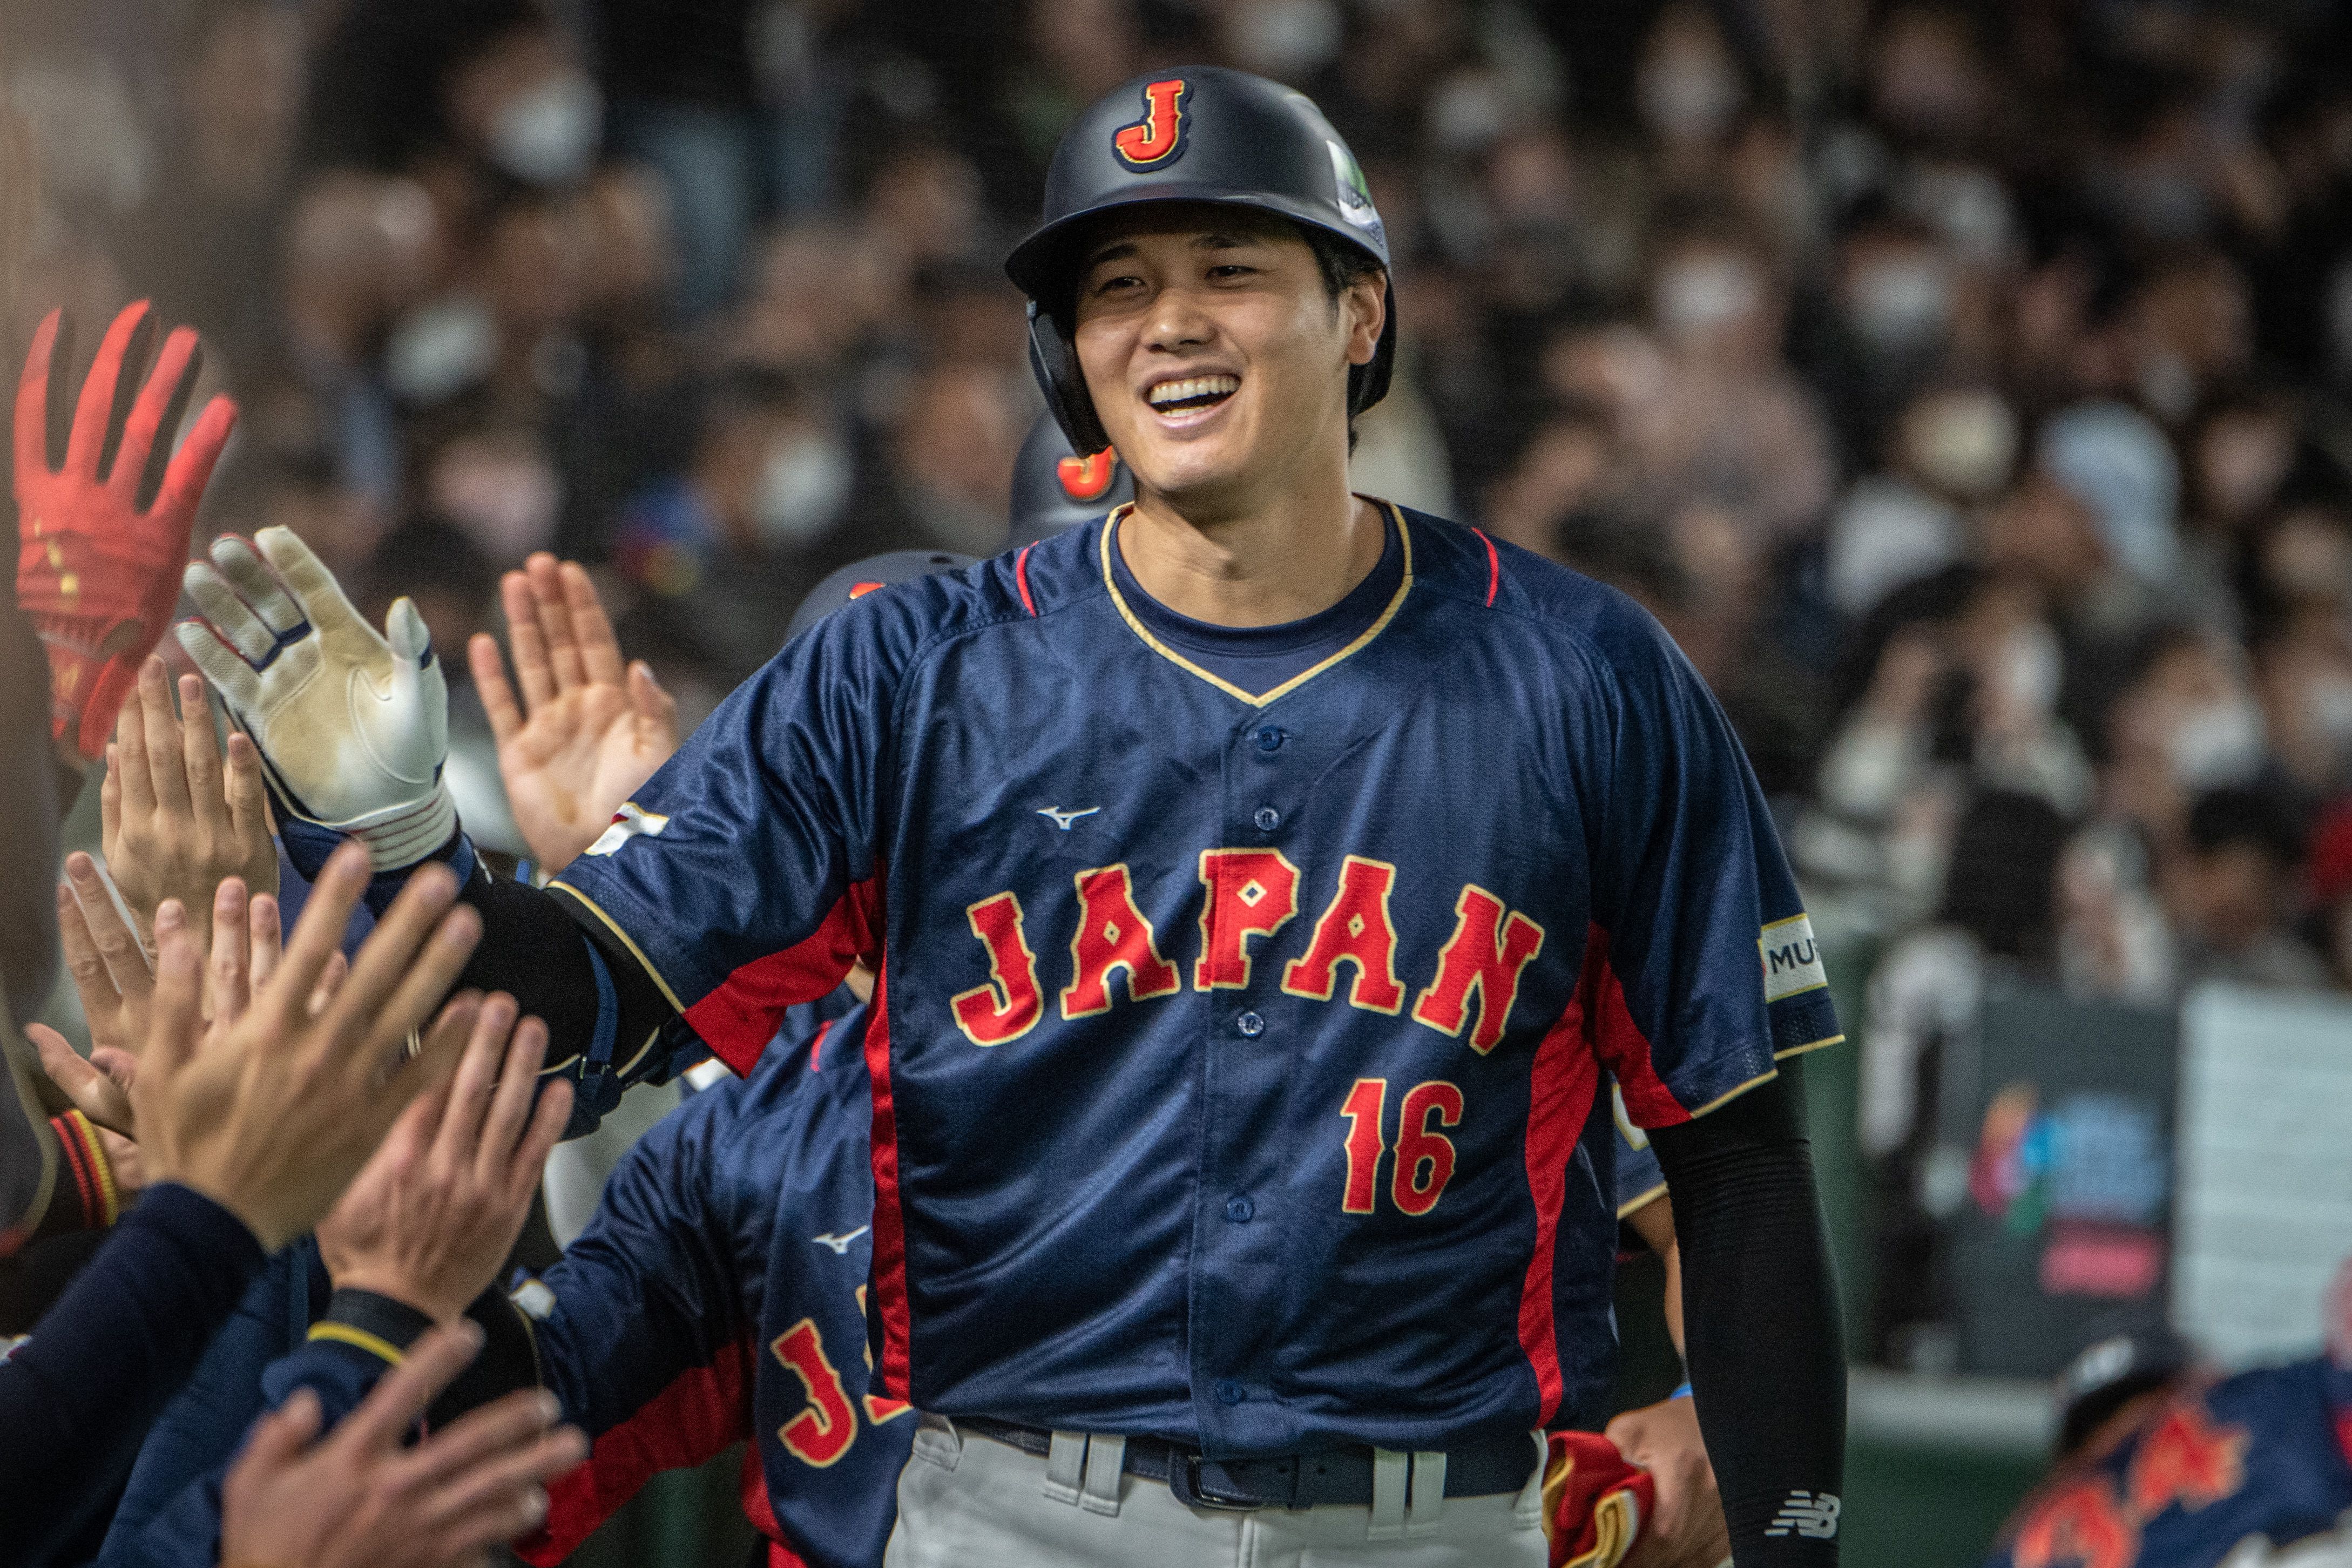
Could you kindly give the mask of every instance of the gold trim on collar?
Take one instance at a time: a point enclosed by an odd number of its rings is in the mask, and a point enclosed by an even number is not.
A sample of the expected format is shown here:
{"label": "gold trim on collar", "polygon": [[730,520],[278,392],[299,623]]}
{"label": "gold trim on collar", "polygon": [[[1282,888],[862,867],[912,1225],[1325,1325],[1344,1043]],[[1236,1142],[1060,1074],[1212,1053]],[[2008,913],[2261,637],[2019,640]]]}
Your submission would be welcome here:
{"label": "gold trim on collar", "polygon": [[1375,621],[1349,645],[1264,693],[1250,693],[1175,651],[1151,634],[1122,595],[1118,585],[1110,552],[1119,521],[1133,507],[1126,502],[1108,514],[1101,530],[1100,563],[1105,584],[1113,603],[1131,631],[1158,655],[1221,690],[1254,707],[1265,707],[1370,644],[1395,616],[1414,584],[1412,548],[1410,531],[1401,510],[1391,502],[1379,501],[1397,528],[1403,555],[1403,574],[1396,592]]}

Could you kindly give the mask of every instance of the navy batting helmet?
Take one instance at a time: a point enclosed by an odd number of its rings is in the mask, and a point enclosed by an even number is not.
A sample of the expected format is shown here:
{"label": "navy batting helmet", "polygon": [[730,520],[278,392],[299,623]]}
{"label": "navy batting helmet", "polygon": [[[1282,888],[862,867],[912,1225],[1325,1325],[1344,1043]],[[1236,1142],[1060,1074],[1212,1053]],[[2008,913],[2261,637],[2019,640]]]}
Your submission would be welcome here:
{"label": "navy batting helmet", "polygon": [[1013,468],[1007,549],[1028,544],[1066,529],[1092,521],[1135,498],[1132,478],[1115,452],[1107,447],[1088,455],[1076,454],[1052,415],[1041,413],[1023,444]]}
{"label": "navy batting helmet", "polygon": [[[1126,83],[1087,109],[1063,136],[1049,167],[1042,224],[1008,257],[1006,273],[1030,298],[1031,360],[1050,408],[1076,452],[1097,452],[1109,445],[1066,337],[1068,292],[1074,285],[1074,245],[1088,217],[1146,202],[1201,202],[1244,207],[1275,215],[1352,246],[1386,269],[1390,260],[1385,232],[1353,154],[1308,98],[1277,83],[1226,68],[1197,67],[1154,73]],[[1360,413],[1386,395],[1393,362],[1396,321],[1392,300],[1373,360],[1349,372],[1349,413]]]}
{"label": "navy batting helmet", "polygon": [[2107,1420],[2137,1395],[2165,1386],[2194,1365],[2194,1352],[2186,1341],[2159,1318],[2137,1313],[2107,1324],[2109,1330],[2076,1354],[2059,1377],[2059,1426],[2054,1453],[2063,1459],[2083,1447]]}

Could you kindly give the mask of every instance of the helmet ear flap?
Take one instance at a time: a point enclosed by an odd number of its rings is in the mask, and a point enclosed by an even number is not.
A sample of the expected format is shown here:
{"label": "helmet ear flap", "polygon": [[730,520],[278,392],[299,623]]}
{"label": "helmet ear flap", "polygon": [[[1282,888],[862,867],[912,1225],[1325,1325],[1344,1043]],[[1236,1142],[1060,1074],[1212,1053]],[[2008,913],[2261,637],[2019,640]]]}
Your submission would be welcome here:
{"label": "helmet ear flap", "polygon": [[1048,408],[1076,452],[1084,455],[1097,453],[1110,446],[1080,372],[1076,352],[1051,315],[1033,300],[1028,304],[1030,363]]}

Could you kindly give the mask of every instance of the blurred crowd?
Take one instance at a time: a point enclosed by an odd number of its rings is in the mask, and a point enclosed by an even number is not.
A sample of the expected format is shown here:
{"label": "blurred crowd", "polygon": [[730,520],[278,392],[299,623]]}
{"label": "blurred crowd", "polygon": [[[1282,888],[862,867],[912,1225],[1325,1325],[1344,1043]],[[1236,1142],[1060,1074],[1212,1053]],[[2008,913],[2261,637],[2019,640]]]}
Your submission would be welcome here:
{"label": "blurred crowd", "polygon": [[[247,409],[203,525],[292,528],[366,598],[413,594],[445,649],[488,619],[497,574],[542,547],[591,563],[631,653],[656,666],[691,721],[773,649],[797,600],[829,568],[887,548],[997,549],[1015,447],[1039,408],[1003,254],[1036,208],[1047,153],[1076,110],[1131,74],[1183,60],[1232,63],[1308,89],[1358,153],[1395,247],[1402,354],[1396,394],[1364,420],[1358,487],[1465,520],[1624,586],[1661,616],[1725,702],[1778,809],[1823,937],[1876,950],[1862,1125],[1866,1149],[1894,1150],[1914,1121],[1911,1050],[1997,958],[2089,995],[2165,1005],[2198,981],[2352,986],[2352,26],[2326,0],[1726,0],[1574,6],[1528,0],[983,0],[954,8],[856,0],[5,0],[0,71],[37,141],[46,183],[6,359],[52,303],[95,321],[135,292],[204,332],[208,374]],[[458,751],[488,729],[458,689]]]}

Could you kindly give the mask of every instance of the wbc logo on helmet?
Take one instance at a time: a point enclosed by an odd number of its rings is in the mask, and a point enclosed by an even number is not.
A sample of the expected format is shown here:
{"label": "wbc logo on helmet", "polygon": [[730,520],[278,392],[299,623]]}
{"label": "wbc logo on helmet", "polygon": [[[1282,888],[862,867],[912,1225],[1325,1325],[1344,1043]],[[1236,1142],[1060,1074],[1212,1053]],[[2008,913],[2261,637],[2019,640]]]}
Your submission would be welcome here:
{"label": "wbc logo on helmet", "polygon": [[1087,457],[1069,456],[1061,458],[1056,464],[1056,476],[1061,487],[1071,500],[1078,502],[1091,501],[1102,496],[1109,488],[1116,475],[1118,459],[1114,448],[1107,448]]}
{"label": "wbc logo on helmet", "polygon": [[1142,88],[1145,103],[1143,117],[1118,128],[1113,134],[1113,151],[1120,163],[1132,172],[1144,172],[1173,163],[1182,154],[1189,128],[1189,117],[1181,107],[1190,87],[1184,79],[1171,79],[1148,83]]}

